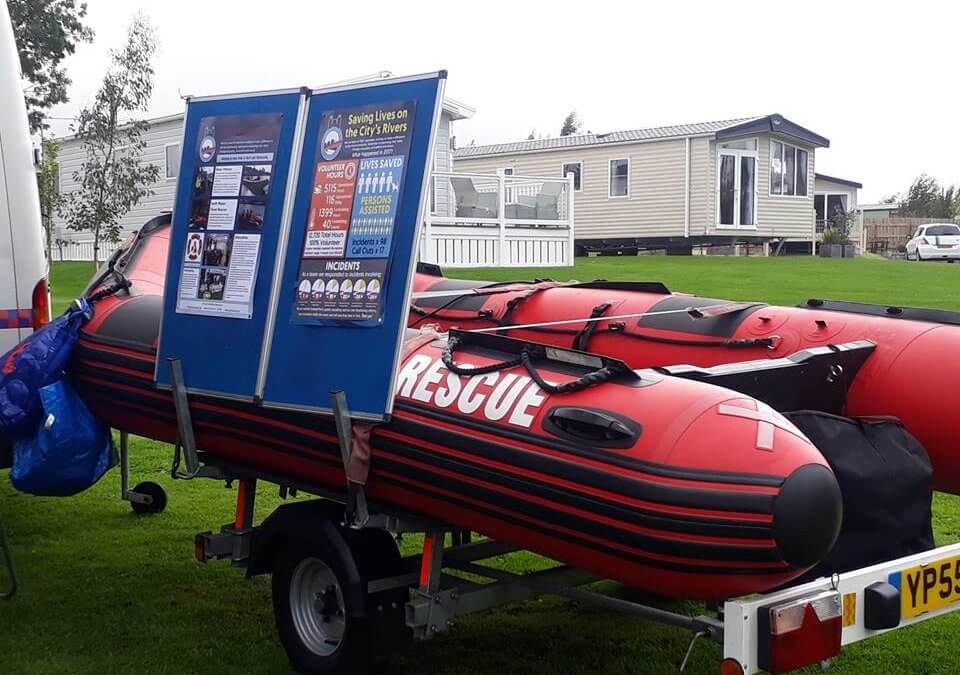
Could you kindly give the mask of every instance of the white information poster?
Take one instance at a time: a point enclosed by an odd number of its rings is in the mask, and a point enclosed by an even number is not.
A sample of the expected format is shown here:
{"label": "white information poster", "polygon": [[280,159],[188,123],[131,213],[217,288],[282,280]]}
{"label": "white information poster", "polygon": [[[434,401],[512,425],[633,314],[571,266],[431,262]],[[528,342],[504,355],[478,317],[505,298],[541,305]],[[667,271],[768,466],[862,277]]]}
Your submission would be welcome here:
{"label": "white information poster", "polygon": [[191,208],[176,311],[180,313],[248,319],[252,317],[252,307],[261,247],[261,239],[282,119],[280,114],[252,114],[202,118],[197,148],[198,165],[191,186]]}

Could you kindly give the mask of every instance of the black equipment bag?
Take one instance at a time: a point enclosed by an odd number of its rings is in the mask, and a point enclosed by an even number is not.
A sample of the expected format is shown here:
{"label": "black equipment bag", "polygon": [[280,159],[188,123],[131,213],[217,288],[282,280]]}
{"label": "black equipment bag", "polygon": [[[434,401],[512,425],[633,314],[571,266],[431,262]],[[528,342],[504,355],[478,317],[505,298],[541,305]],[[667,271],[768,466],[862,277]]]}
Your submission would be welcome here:
{"label": "black equipment bag", "polygon": [[841,531],[834,547],[824,560],[802,577],[802,581],[818,578],[929,550],[934,548],[931,517],[932,487],[932,468],[925,449],[895,418],[849,418],[813,411],[798,411],[786,415],[820,450],[836,475],[843,499],[843,517]]}

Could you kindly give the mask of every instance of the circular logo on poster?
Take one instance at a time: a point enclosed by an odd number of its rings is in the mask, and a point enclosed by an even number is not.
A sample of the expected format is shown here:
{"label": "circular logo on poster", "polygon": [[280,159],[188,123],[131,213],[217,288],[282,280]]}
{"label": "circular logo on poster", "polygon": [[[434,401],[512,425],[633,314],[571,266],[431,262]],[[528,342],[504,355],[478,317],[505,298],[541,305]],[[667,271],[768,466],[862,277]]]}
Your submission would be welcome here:
{"label": "circular logo on poster", "polygon": [[321,155],[323,159],[329,161],[334,159],[338,156],[343,144],[343,136],[341,130],[337,127],[331,127],[324,132],[321,144]]}
{"label": "circular logo on poster", "polygon": [[309,280],[303,279],[300,283],[298,287],[297,299],[300,301],[306,301],[310,299],[311,284]]}
{"label": "circular logo on poster", "polygon": [[212,159],[216,151],[216,139],[211,135],[207,135],[201,140],[200,145],[199,155],[202,162],[207,162]]}
{"label": "circular logo on poster", "polygon": [[347,163],[345,170],[345,175],[346,179],[351,180],[355,177],[357,169],[357,164],[354,162],[350,163]]}
{"label": "circular logo on poster", "polygon": [[199,262],[201,258],[203,246],[203,235],[197,233],[193,233],[188,236],[186,251],[186,261],[193,263]]}

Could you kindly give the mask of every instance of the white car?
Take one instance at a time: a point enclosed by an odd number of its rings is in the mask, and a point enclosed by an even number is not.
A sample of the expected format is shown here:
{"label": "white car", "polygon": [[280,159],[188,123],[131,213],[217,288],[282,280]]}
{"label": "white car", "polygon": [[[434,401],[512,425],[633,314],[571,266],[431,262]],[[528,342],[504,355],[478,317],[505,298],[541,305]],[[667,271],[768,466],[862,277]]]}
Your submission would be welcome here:
{"label": "white car", "polygon": [[919,261],[930,260],[947,260],[951,262],[960,260],[960,225],[948,223],[932,223],[918,226],[912,238],[906,245],[906,251],[907,259]]}

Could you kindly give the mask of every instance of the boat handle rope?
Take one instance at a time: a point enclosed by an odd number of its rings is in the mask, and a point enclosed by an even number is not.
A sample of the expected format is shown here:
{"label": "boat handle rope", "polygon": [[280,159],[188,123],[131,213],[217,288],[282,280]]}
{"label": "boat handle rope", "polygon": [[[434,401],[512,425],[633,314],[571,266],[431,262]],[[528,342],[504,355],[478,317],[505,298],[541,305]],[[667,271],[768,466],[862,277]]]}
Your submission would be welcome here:
{"label": "boat handle rope", "polygon": [[483,366],[464,368],[455,363],[454,354],[461,341],[455,337],[449,337],[441,357],[444,366],[451,372],[461,377],[481,375],[517,367],[522,365],[533,380],[541,389],[551,394],[563,394],[577,392],[608,381],[625,370],[624,365],[606,365],[571,381],[559,384],[550,383],[541,376],[533,363],[533,359],[545,356],[545,351],[541,346],[531,345],[525,346],[518,357],[504,361]]}

